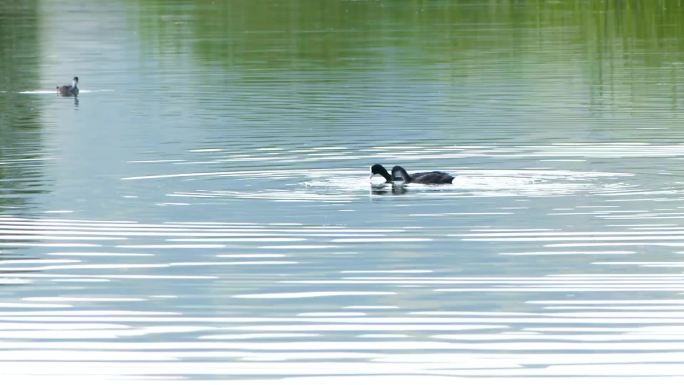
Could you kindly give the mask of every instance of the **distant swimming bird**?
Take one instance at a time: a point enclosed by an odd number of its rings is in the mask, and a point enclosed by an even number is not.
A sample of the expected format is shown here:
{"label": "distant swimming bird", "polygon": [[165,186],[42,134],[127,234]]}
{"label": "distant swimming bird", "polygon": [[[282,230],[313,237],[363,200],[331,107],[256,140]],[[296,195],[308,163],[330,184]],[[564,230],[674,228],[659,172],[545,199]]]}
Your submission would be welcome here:
{"label": "distant swimming bird", "polygon": [[402,166],[393,166],[391,177],[393,182],[404,183],[436,184],[450,184],[455,178],[447,173],[438,171],[424,172],[409,174],[407,172]]}
{"label": "distant swimming bird", "polygon": [[379,175],[384,177],[387,183],[391,183],[392,182],[392,178],[391,176],[385,168],[380,164],[375,164],[370,167],[371,174],[371,178],[376,175]]}
{"label": "distant swimming bird", "polygon": [[67,85],[59,86],[56,87],[59,93],[63,96],[76,96],[79,94],[78,81],[79,81],[78,77],[74,77],[71,85]]}

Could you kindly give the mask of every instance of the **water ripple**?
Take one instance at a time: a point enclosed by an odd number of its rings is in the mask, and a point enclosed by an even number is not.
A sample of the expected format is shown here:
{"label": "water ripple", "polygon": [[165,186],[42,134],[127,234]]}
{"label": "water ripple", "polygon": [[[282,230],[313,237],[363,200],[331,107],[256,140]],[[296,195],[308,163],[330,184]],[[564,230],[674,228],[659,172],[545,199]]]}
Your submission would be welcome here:
{"label": "water ripple", "polygon": [[[523,247],[517,252],[505,247],[500,256],[519,260],[551,257],[556,260],[581,257],[588,266],[679,269],[682,263],[667,259],[644,261],[634,241],[649,245],[678,240],[684,233],[681,226],[640,223],[599,231],[563,230],[552,227],[474,226],[437,235],[418,226],[360,228],[337,225],[316,226],[297,223],[198,222],[137,223],[0,216],[0,234],[43,236],[9,242],[15,257],[1,260],[3,280],[8,284],[42,286],[58,281],[71,287],[70,292],[31,294],[0,304],[0,336],[4,341],[0,361],[8,374],[25,375],[29,363],[38,363],[50,374],[151,378],[167,362],[174,362],[174,375],[189,376],[205,374],[260,377],[264,373],[288,376],[341,375],[352,369],[356,375],[404,374],[475,378],[485,373],[489,376],[537,376],[549,373],[572,374],[565,366],[604,365],[597,372],[606,373],[628,362],[645,367],[681,363],[684,301],[672,297],[684,292],[684,275],[679,272],[610,272],[531,275],[502,274],[478,275],[444,270],[428,263],[357,268],[359,254],[368,255],[355,244],[385,248],[389,255],[401,256],[404,247],[416,247],[428,256],[431,242],[492,247],[502,243]],[[518,298],[524,311],[474,306],[469,301],[496,301],[503,296]],[[355,267],[331,271],[325,264],[355,258]],[[122,288],[116,295],[93,293],[100,285]],[[53,236],[98,243],[53,244]],[[454,303],[441,309],[421,306],[424,300]],[[85,360],[99,365],[93,373],[72,364]],[[206,307],[208,300],[227,304],[219,314]],[[554,250],[560,242],[584,244],[571,250]],[[451,256],[467,266],[471,261],[456,249]],[[624,243],[621,249],[596,249],[612,241]],[[578,209],[606,210],[615,208],[591,204]],[[146,289],[127,295],[130,285],[143,285]],[[186,290],[165,290],[166,285],[182,285]],[[645,293],[657,293],[660,298],[644,298]],[[161,311],[144,311],[141,304]],[[273,312],[254,311],[266,306]],[[593,356],[601,351],[601,362]]]}

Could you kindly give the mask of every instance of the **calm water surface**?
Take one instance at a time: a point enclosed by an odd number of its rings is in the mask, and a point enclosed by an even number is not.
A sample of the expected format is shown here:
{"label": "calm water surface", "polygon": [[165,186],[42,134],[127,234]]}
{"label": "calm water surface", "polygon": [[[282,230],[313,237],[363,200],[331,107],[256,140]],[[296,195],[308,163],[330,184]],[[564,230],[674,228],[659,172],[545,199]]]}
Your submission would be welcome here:
{"label": "calm water surface", "polygon": [[[684,82],[684,8],[675,1],[590,2],[500,1],[371,2],[359,1],[128,1],[100,2],[26,0],[0,4],[0,310],[0,377],[4,382],[47,381],[141,383],[227,381],[250,384],[490,383],[679,383],[684,375],[684,135],[682,115]],[[414,171],[438,169],[457,175],[452,186],[409,186],[403,191],[368,184],[368,165],[377,162]],[[78,75],[82,81],[79,99],[56,96],[54,87]]]}

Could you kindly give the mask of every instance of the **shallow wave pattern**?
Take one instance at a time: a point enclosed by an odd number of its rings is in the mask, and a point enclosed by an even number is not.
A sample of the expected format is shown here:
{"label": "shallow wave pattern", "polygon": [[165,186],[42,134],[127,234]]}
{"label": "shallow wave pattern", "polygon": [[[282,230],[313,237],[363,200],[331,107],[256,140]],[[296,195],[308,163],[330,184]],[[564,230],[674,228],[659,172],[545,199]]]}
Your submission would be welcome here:
{"label": "shallow wave pattern", "polygon": [[[151,223],[0,217],[0,284],[3,289],[0,300],[0,367],[7,378],[24,378],[40,368],[41,375],[70,379],[147,381],[181,379],[199,381],[221,379],[274,381],[309,376],[325,382],[345,381],[352,372],[363,384],[384,376],[418,376],[438,382],[457,376],[476,384],[482,377],[542,379],[548,376],[583,377],[658,376],[667,382],[684,375],[684,277],[678,260],[642,261],[642,247],[662,247],[675,257],[684,243],[684,227],[631,225],[604,232],[489,227],[439,234],[415,228],[391,227],[374,229],[282,223],[175,222]],[[495,247],[502,242],[509,246],[499,252],[500,263],[545,264],[552,274],[515,275],[516,268],[490,267],[487,275],[477,275],[479,258],[469,256],[469,247]],[[434,259],[430,254],[434,244],[451,245],[450,259]],[[415,254],[424,254],[425,261],[414,261]]]}

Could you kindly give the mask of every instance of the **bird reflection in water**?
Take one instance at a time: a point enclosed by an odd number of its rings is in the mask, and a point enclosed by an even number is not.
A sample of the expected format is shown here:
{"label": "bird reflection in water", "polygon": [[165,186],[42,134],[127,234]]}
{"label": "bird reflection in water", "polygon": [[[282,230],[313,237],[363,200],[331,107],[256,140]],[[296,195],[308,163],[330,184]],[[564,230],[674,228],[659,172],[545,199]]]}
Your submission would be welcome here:
{"label": "bird reflection in water", "polygon": [[404,184],[380,184],[376,185],[371,185],[371,195],[400,195],[406,193],[406,188]]}

